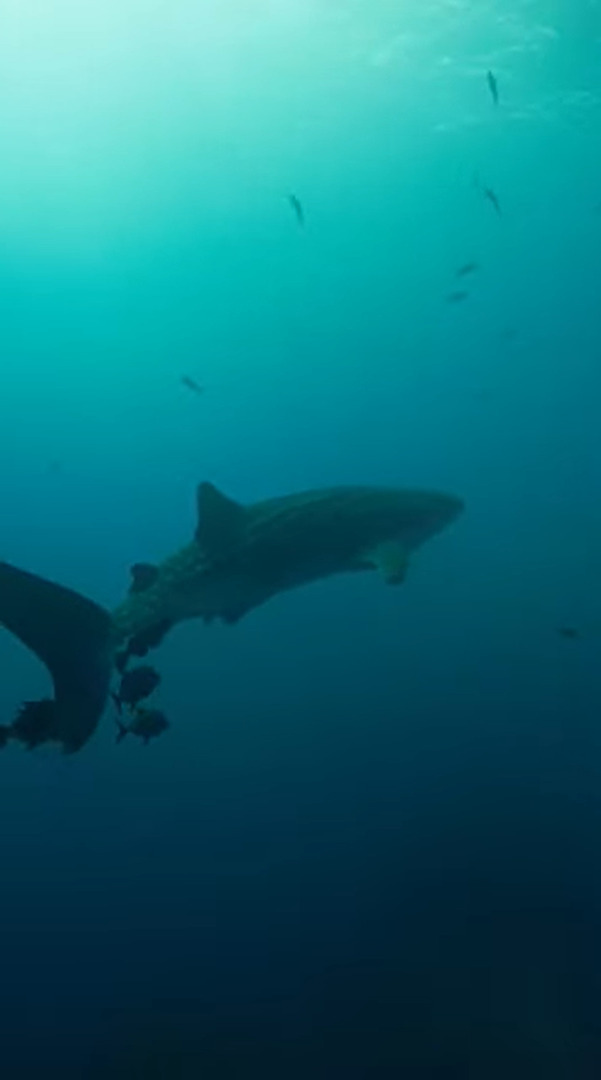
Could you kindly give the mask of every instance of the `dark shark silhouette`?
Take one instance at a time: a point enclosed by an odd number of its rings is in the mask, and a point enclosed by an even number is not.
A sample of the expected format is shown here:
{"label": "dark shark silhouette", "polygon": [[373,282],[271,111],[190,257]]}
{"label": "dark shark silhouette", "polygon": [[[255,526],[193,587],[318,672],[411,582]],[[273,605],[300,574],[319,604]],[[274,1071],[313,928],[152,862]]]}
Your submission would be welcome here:
{"label": "dark shark silhouette", "polygon": [[140,563],[134,568],[129,595],[112,614],[76,592],[5,563],[0,563],[0,622],[41,659],[53,677],[54,699],[25,705],[19,722],[2,729],[2,743],[13,737],[32,745],[47,741],[59,742],[67,753],[80,749],[92,735],[107,704],[111,679],[120,655],[134,641],[146,642],[139,654],[158,644],[171,627],[192,617],[234,623],[276,594],[336,574],[378,569],[389,584],[402,583],[412,551],[448,525],[462,512],[462,502],[454,497],[433,492],[347,487],[313,491],[266,500],[246,507],[226,497],[209,483],[202,483],[197,490],[198,522],[194,541],[155,567]]}

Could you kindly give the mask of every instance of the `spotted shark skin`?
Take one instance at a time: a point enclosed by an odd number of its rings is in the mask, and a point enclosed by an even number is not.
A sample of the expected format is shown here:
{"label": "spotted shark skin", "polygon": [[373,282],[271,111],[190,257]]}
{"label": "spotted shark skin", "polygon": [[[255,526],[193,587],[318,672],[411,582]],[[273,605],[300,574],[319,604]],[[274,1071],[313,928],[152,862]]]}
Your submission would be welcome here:
{"label": "spotted shark skin", "polygon": [[189,618],[234,622],[278,593],[338,574],[378,568],[392,584],[394,563],[406,564],[412,551],[455,519],[462,510],[462,503],[454,497],[430,492],[393,490],[364,487],[341,487],[307,492],[263,501],[245,508],[225,498],[210,484],[201,484],[198,490],[198,528],[195,540],[156,568],[156,580],[143,591],[131,594],[113,614],[117,640],[122,641],[162,621],[175,624]]}
{"label": "spotted shark skin", "polygon": [[[54,682],[54,699],[42,703],[45,729],[38,740],[59,742],[68,753],[80,749],[93,733],[105,708],[119,650],[141,636],[157,644],[172,626],[193,618],[234,623],[278,594],[338,574],[377,570],[390,585],[403,582],[412,552],[453,522],[463,511],[463,503],[456,497],[435,492],[357,487],[336,487],[269,499],[245,507],[225,496],[209,483],[200,484],[197,493],[198,524],[193,541],[155,567],[144,567],[144,575],[134,580],[128,595],[112,614],[76,592],[0,561],[0,621],[44,662]],[[2,738],[17,737],[15,725],[1,729]]]}

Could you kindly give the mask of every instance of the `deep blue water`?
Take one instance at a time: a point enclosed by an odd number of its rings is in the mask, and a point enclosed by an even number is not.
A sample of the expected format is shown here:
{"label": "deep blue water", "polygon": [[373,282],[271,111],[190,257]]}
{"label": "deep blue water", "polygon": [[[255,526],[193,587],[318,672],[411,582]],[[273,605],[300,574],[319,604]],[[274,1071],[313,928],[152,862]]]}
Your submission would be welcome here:
{"label": "deep blue water", "polygon": [[[150,746],[116,741],[111,709],[90,744],[77,756],[7,747],[0,758],[0,1072],[7,1077],[287,1080],[595,1078],[601,1071],[601,738],[600,281],[601,258],[601,8],[596,0],[457,1],[257,0],[85,3],[20,1],[0,12],[0,411],[2,558],[80,591],[110,609],[123,597],[132,563],[163,559],[193,535],[195,484],[209,479],[241,502],[338,483],[435,487],[466,499],[463,518],[419,551],[401,590],[369,574],[336,579],[278,597],[234,627],[178,627],[156,655],[170,730]],[[30,653],[1,632],[0,719],[10,722],[21,700],[48,692],[47,674]],[[294,191],[307,218],[301,229],[286,199]],[[493,69],[501,97],[495,108],[485,79]],[[201,396],[181,386],[183,374],[203,385]],[[501,217],[482,193],[487,186],[499,197]],[[479,269],[459,280],[455,271],[470,261]]]}

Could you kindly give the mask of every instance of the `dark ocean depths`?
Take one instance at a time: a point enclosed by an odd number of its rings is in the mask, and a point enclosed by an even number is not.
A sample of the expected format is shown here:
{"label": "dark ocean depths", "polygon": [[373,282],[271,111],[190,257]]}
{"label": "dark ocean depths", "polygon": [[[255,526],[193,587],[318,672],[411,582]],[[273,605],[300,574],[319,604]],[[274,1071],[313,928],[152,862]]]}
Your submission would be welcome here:
{"label": "dark ocean depths", "polygon": [[[195,484],[207,478],[242,502],[337,483],[435,487],[465,499],[465,515],[417,554],[403,588],[387,588],[375,573],[338,578],[280,596],[233,627],[188,624],[174,631],[154,658],[164,680],[157,698],[172,727],[146,748],[131,737],[117,747],[112,707],[91,742],[76,756],[7,747],[0,756],[0,1076],[4,1079],[286,1080],[595,1078],[601,1075],[601,454],[600,278],[601,266],[601,10],[596,0],[499,0],[480,4],[434,0],[195,2],[20,0],[0,11],[0,557],[113,607],[125,595],[131,563],[162,559],[192,538]],[[1,631],[0,720],[10,723],[21,700],[48,692],[47,673],[29,652]]]}

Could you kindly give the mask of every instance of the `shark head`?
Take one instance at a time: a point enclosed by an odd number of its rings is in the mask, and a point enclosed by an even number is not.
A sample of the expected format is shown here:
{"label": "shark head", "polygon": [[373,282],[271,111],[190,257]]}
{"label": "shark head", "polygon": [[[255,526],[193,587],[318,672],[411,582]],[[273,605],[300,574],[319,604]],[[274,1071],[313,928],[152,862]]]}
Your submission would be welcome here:
{"label": "shark head", "polygon": [[390,492],[390,521],[395,537],[409,551],[417,549],[428,540],[442,531],[456,520],[463,511],[464,505],[461,499],[451,495],[436,492],[410,491]]}
{"label": "shark head", "polygon": [[404,581],[411,554],[431,538],[451,524],[463,511],[463,502],[453,495],[430,491],[406,489],[350,488],[331,493],[335,506],[331,524],[336,523],[339,556],[346,549],[346,568],[358,570],[371,568],[379,570],[387,583],[398,584]]}

